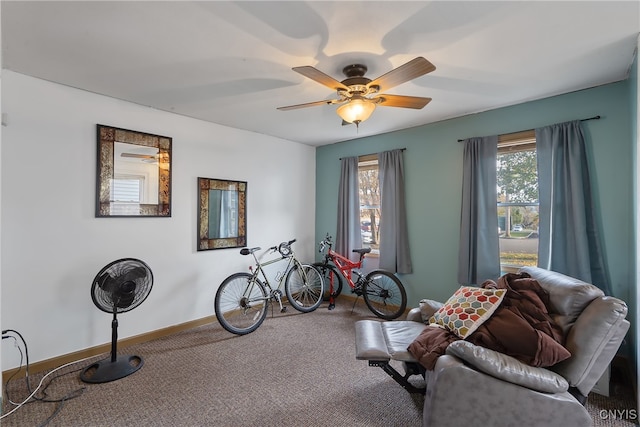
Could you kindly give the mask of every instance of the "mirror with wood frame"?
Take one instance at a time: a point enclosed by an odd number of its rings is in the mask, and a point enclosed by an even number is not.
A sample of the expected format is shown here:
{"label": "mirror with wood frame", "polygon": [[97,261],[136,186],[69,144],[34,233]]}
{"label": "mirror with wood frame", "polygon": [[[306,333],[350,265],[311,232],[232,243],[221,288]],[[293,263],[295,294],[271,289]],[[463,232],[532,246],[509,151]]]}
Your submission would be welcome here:
{"label": "mirror with wood frame", "polygon": [[246,246],[246,204],[247,182],[204,178],[198,177],[198,251],[242,247]]}
{"label": "mirror with wood frame", "polygon": [[171,160],[172,138],[97,124],[97,172],[96,217],[171,217]]}

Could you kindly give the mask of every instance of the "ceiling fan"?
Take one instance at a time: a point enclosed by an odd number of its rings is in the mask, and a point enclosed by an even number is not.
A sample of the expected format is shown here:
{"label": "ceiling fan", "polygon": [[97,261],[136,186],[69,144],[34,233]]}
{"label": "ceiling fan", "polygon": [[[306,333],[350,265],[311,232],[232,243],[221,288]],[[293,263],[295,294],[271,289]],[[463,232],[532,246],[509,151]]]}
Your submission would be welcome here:
{"label": "ceiling fan", "polygon": [[[166,152],[161,152],[154,154],[131,153],[127,152],[121,152],[120,157],[124,158],[137,159],[145,163],[167,163],[169,160],[169,154]],[[158,151],[156,148],[150,151]]]}
{"label": "ceiling fan", "polygon": [[121,157],[131,158],[144,159],[154,159],[154,160],[158,158],[158,155],[139,154],[133,153],[129,153],[123,152],[122,154],[121,152]]}
{"label": "ceiling fan", "polygon": [[294,67],[293,70],[336,91],[339,98],[281,107],[277,109],[284,111],[322,105],[342,104],[337,108],[336,112],[343,120],[343,125],[353,123],[357,126],[363,121],[367,120],[375,109],[376,105],[417,109],[421,109],[430,102],[432,98],[399,95],[379,94],[379,92],[393,87],[431,72],[435,70],[435,66],[423,57],[418,57],[406,63],[373,80],[364,76],[367,70],[367,66],[360,64],[349,65],[343,68],[343,72],[347,78],[340,82],[311,66]]}

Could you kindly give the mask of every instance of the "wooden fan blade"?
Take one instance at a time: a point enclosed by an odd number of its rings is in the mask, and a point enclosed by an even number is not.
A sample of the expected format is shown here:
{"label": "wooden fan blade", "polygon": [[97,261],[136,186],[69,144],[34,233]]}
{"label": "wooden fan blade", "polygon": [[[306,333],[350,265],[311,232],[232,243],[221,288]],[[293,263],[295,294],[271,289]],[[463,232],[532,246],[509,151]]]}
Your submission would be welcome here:
{"label": "wooden fan blade", "polygon": [[291,69],[317,82],[337,91],[339,89],[348,91],[349,88],[340,82],[322,72],[311,66],[303,66],[291,68]]}
{"label": "wooden fan blade", "polygon": [[382,94],[372,99],[380,105],[390,107],[397,107],[417,109],[421,109],[430,102],[433,98],[420,97],[397,95]]}
{"label": "wooden fan blade", "polygon": [[293,105],[280,107],[277,107],[278,110],[285,111],[302,108],[317,106],[324,105],[328,105],[340,103],[344,102],[343,100],[335,99],[331,100],[328,100],[318,101],[307,103]]}
{"label": "wooden fan blade", "polygon": [[380,91],[388,89],[431,72],[435,70],[435,66],[423,57],[418,57],[394,69],[372,81],[367,86],[369,87],[374,86],[378,86]]}

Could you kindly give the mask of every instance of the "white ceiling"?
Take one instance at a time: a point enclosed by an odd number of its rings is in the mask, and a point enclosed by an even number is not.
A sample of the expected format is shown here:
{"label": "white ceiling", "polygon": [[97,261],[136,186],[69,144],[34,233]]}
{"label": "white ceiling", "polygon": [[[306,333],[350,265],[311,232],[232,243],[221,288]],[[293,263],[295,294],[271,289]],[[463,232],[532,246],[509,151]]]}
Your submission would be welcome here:
{"label": "white ceiling", "polygon": [[[119,1],[1,1],[2,32],[2,66],[13,71],[116,98],[220,124],[316,146],[407,128],[626,79],[640,30],[639,1],[582,1],[552,2],[530,1],[318,1],[251,2],[207,1]],[[342,126],[333,104],[280,112],[276,107],[337,98],[332,90],[291,70],[295,66],[311,65],[338,80],[343,80],[342,67],[359,62],[369,67],[366,76],[373,79],[418,56],[423,56],[436,66],[436,71],[390,89],[387,93],[434,98],[423,110],[380,107],[357,130],[354,125]]]}

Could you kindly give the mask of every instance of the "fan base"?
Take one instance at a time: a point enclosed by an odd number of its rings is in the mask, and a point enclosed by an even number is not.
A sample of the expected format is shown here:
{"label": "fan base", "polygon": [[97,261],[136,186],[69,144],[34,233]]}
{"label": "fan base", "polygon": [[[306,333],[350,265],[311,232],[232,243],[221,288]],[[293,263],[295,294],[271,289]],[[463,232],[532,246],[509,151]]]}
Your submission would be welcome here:
{"label": "fan base", "polygon": [[102,360],[91,365],[84,369],[80,375],[81,380],[88,383],[103,383],[117,380],[132,374],[141,368],[143,364],[142,358],[138,356],[126,355],[117,356],[116,361],[112,361],[111,358]]}

